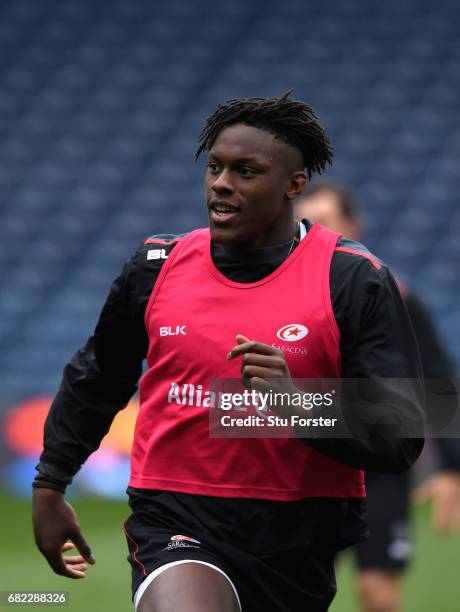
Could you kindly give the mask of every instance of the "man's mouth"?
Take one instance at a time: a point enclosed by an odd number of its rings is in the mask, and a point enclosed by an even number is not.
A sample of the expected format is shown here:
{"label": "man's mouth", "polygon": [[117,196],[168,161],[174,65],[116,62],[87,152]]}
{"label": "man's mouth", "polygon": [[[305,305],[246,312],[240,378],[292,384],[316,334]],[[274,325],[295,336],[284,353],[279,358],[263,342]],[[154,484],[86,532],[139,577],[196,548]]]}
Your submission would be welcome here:
{"label": "man's mouth", "polygon": [[224,224],[230,221],[235,218],[240,211],[240,209],[234,205],[227,202],[211,200],[209,204],[210,215],[212,220],[216,224]]}

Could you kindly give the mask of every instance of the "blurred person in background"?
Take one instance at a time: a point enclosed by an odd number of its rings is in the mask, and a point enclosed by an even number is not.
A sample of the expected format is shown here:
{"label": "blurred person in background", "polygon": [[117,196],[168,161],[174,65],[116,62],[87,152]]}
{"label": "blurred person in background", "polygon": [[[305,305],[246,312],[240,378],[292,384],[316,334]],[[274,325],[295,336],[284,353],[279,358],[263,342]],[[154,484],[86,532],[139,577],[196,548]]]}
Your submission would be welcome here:
{"label": "blurred person in background", "polygon": [[[208,153],[205,189],[210,227],[183,235],[154,235],[141,245],[114,283],[93,335],[65,367],[63,380],[46,420],[43,451],[34,484],[33,519],[36,543],[55,572],[71,578],[82,578],[93,557],[72,508],[64,499],[65,488],[108,431],[114,417],[136,390],[144,358],[149,366],[140,383],[140,410],[135,430],[128,492],[132,513],[125,525],[131,563],[133,596],[137,612],[284,612],[326,612],[336,592],[334,561],[337,550],[360,540],[367,529],[363,519],[364,469],[399,472],[411,466],[423,448],[423,440],[365,428],[369,417],[385,419],[388,412],[421,431],[420,368],[417,345],[391,272],[365,249],[351,256],[340,248],[338,233],[295,220],[293,203],[313,173],[321,173],[332,158],[330,143],[313,110],[303,102],[289,99],[290,92],[279,98],[234,99],[220,105],[205,123],[197,155]],[[209,409],[216,407],[207,386],[210,379],[240,379],[255,389],[278,388],[295,392],[290,378],[350,378],[358,369],[364,377],[381,376],[384,384],[397,372],[416,381],[401,401],[389,401],[369,415],[369,406],[352,406],[365,431],[363,437],[331,438],[311,437],[310,431],[296,430],[297,438],[210,438]],[[279,342],[281,330],[299,337],[292,352],[292,338]],[[73,557],[63,554],[75,546],[80,554]],[[357,293],[367,296],[361,304],[354,299]],[[351,341],[339,347],[339,335]]]}
{"label": "blurred person in background", "polygon": [[[354,546],[359,576],[356,584],[362,610],[366,612],[399,612],[402,607],[402,575],[412,558],[412,546],[410,526],[410,474],[406,472],[396,475],[381,474],[369,472],[366,476],[367,501],[370,538]],[[345,186],[334,182],[321,181],[307,187],[296,205],[296,218],[316,222],[343,235],[343,244],[352,252],[358,248],[363,229],[359,205],[352,191]],[[417,503],[432,502],[431,523],[436,532],[460,532],[460,441],[453,439],[434,439],[438,457],[438,471],[417,488],[413,497]],[[451,361],[439,338],[433,320],[424,304],[415,293],[398,280],[399,287],[408,309],[420,349],[425,378],[449,378],[454,375]]]}

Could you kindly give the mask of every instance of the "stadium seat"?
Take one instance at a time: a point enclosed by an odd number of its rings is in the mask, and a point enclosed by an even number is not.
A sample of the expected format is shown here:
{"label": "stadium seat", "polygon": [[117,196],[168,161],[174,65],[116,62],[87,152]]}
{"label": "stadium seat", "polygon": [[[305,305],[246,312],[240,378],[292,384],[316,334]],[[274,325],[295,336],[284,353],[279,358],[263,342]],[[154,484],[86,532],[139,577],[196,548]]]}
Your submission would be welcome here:
{"label": "stadium seat", "polygon": [[381,4],[336,0],[313,7],[299,0],[268,4],[258,0],[246,3],[166,1],[72,0],[66,2],[17,0],[0,4],[0,256],[0,371],[5,394],[54,392],[64,362],[90,333],[111,281],[133,249],[151,232],[182,232],[206,224],[202,187],[204,162],[193,163],[202,122],[220,100],[241,95],[279,95],[289,88],[313,105],[334,141],[335,161],[327,176],[342,180],[358,191],[367,223],[366,242],[374,252],[420,288],[460,366],[459,294],[460,221],[459,196],[460,116],[457,109],[460,86],[459,5],[455,0],[444,0],[442,13],[434,11],[430,0],[389,0]]}

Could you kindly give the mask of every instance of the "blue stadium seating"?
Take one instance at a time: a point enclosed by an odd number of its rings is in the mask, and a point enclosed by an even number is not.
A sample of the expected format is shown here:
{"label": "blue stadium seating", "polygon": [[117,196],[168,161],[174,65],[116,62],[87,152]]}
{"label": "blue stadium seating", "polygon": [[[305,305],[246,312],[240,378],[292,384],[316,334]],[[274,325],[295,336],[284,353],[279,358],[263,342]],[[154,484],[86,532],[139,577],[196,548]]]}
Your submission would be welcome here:
{"label": "blue stadium seating", "polygon": [[225,2],[174,0],[99,0],[4,0],[0,5],[0,342],[0,370],[3,391],[20,396],[55,391],[64,362],[89,335],[111,282],[134,247],[149,233],[187,230],[205,223],[202,189],[203,164],[192,161],[202,121],[220,100],[241,95],[278,95],[293,86],[295,95],[312,103],[335,143],[336,162],[328,174],[358,189],[366,217],[368,245],[416,287],[431,308],[458,366],[460,362],[460,239],[460,171],[460,4],[455,0],[389,0],[380,3],[349,0],[309,3],[299,0],[267,3],[260,0]]}

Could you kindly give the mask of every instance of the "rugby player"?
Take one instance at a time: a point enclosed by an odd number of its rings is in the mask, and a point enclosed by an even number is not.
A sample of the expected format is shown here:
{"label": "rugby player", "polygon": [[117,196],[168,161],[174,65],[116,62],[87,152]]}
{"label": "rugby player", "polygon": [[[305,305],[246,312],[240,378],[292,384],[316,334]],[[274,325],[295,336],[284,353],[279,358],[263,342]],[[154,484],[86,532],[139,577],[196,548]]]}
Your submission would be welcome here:
{"label": "rugby player", "polygon": [[[135,430],[128,494],[132,512],[125,525],[131,567],[134,604],[138,612],[236,612],[325,612],[335,594],[334,558],[337,550],[365,537],[363,469],[398,472],[409,468],[421,452],[423,438],[397,437],[387,429],[368,431],[368,435],[334,439],[306,436],[302,429],[289,439],[216,439],[209,436],[209,405],[202,401],[210,379],[240,378],[250,387],[298,378],[378,377],[403,376],[414,380],[421,375],[417,346],[398,289],[387,267],[359,244],[351,253],[338,234],[309,222],[295,222],[293,205],[313,173],[321,173],[332,160],[331,144],[310,105],[290,99],[290,92],[279,98],[232,99],[220,105],[204,124],[197,154],[209,154],[204,186],[210,226],[184,235],[153,235],[140,246],[113,284],[93,335],[65,367],[62,383],[46,420],[43,451],[34,483],[33,520],[36,543],[56,574],[81,579],[94,559],[73,510],[64,497],[65,488],[107,432],[114,417],[136,390],[144,358],[148,367],[140,383],[140,411]],[[413,424],[423,424],[417,384],[409,390],[402,409],[396,404],[390,408]],[[277,333],[289,327],[300,339],[281,341]],[[74,545],[80,553],[72,558],[65,553]],[[376,416],[390,407],[377,405]]]}
{"label": "rugby player", "polygon": [[[366,474],[366,487],[370,538],[354,547],[358,570],[357,591],[363,612],[399,612],[402,608],[402,584],[403,572],[411,561],[413,548],[410,525],[410,474],[406,472],[395,475],[370,473]],[[415,496],[418,501],[432,500],[432,522],[436,531],[458,531],[460,527],[460,445],[457,439],[433,439],[439,455],[438,471],[425,483],[417,489]],[[300,219],[304,217],[340,233],[351,241],[360,240],[363,226],[358,202],[352,191],[343,185],[328,181],[322,181],[308,187],[303,193],[296,205],[296,216]],[[420,349],[424,374],[428,378],[448,378],[454,375],[451,362],[441,343],[433,322],[425,306],[415,293],[398,280],[413,325]]]}

